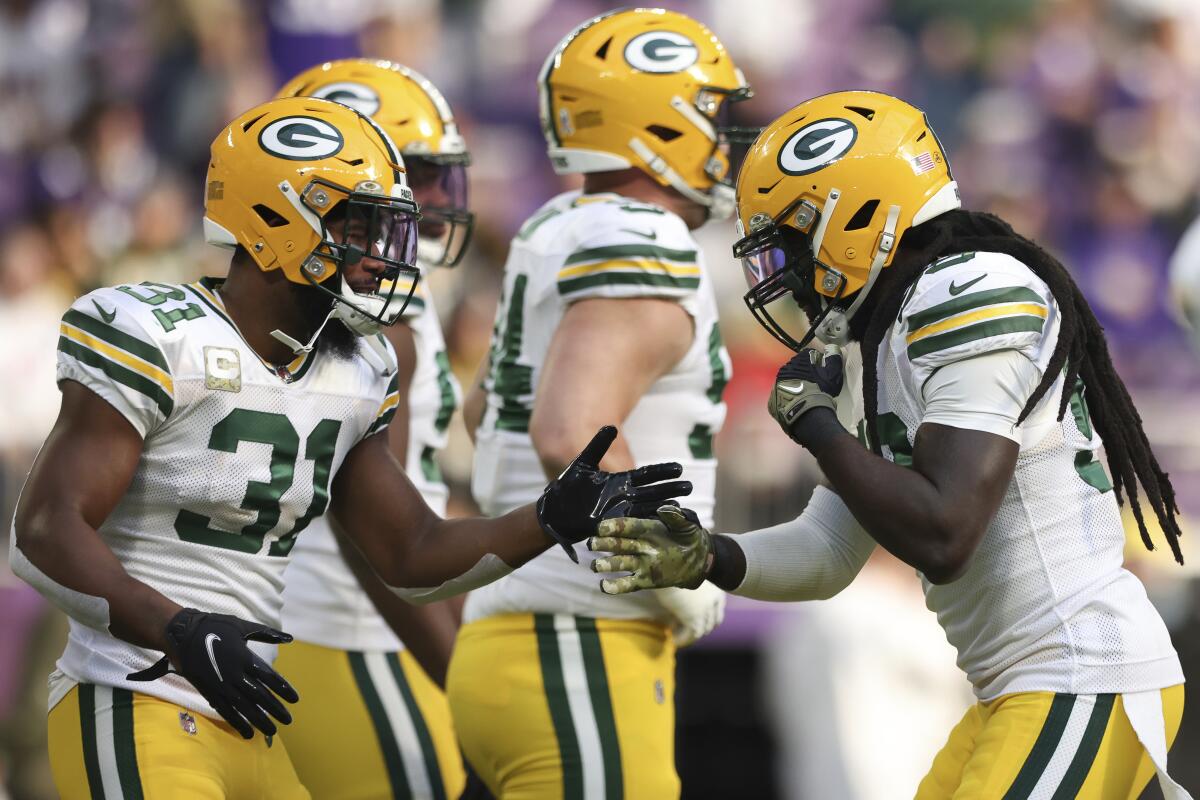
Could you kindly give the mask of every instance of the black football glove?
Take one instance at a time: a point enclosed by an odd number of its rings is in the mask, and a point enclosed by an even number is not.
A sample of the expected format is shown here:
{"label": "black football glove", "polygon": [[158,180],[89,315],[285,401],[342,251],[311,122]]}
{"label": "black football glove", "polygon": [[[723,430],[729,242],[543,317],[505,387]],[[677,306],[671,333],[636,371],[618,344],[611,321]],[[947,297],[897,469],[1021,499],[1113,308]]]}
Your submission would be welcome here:
{"label": "black football glove", "polygon": [[828,408],[836,413],[836,397],[841,393],[843,385],[843,358],[836,347],[831,347],[824,353],[811,349],[805,349],[795,355],[779,369],[773,390],[769,398],[768,410],[788,436],[801,445],[806,444],[799,430],[799,423],[803,415],[815,408]]}
{"label": "black football glove", "polygon": [[545,490],[537,502],[537,518],[544,532],[561,545],[572,560],[579,563],[572,545],[594,535],[600,520],[610,517],[652,517],[658,508],[675,498],[691,494],[692,486],[689,481],[675,481],[682,473],[682,465],[673,462],[649,465],[625,472],[609,473],[599,469],[599,463],[617,436],[617,429],[613,426],[602,427],[585,448]]}
{"label": "black football glove", "polygon": [[153,681],[173,671],[185,677],[222,717],[246,739],[252,738],[254,727],[269,737],[278,729],[267,713],[284,724],[291,723],[292,716],[276,695],[291,703],[298,702],[299,695],[292,686],[246,645],[247,641],[281,644],[291,642],[292,636],[272,628],[229,615],[203,612],[188,607],[176,614],[167,625],[166,634],[178,661],[178,670],[170,670],[171,662],[166,656],[147,669],[129,674],[127,678],[134,681]]}

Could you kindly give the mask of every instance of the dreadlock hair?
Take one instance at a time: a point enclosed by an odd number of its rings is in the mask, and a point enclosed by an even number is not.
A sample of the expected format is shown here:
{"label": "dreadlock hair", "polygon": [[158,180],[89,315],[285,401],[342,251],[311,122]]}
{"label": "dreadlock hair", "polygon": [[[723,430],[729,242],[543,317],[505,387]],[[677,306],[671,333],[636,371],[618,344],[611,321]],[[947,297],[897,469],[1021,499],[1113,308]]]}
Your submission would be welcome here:
{"label": "dreadlock hair", "polygon": [[1057,343],[1040,382],[1024,406],[1017,423],[1023,423],[1065,368],[1065,379],[1057,416],[1061,422],[1079,378],[1087,389],[1087,400],[1093,424],[1103,441],[1118,503],[1123,504],[1123,492],[1128,498],[1145,547],[1154,550],[1139,501],[1137,485],[1141,484],[1177,562],[1184,563],[1177,539],[1181,535],[1174,489],[1152,452],[1139,415],[1124,384],[1113,366],[1102,328],[1077,285],[1061,263],[1038,245],[1016,233],[1006,222],[990,214],[955,209],[907,231],[902,238],[893,264],[887,269],[879,297],[871,297],[856,321],[866,326],[855,332],[861,343],[865,418],[872,449],[881,454],[877,427],[878,395],[877,357],[880,344],[897,318],[908,291],[930,264],[944,256],[967,252],[998,252],[1012,256],[1030,268],[1047,285],[1058,306],[1061,321]]}

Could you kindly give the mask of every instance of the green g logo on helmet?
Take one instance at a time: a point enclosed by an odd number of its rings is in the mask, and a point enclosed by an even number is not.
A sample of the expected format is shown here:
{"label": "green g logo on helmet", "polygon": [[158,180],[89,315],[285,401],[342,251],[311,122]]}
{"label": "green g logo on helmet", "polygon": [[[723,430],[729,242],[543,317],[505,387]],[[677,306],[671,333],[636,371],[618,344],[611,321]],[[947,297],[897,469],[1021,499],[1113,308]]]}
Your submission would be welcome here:
{"label": "green g logo on helmet", "polygon": [[627,62],[636,69],[644,72],[664,74],[681,72],[696,63],[699,58],[699,50],[694,42],[681,34],[670,31],[659,30],[647,32],[634,37],[625,47],[624,56]]}

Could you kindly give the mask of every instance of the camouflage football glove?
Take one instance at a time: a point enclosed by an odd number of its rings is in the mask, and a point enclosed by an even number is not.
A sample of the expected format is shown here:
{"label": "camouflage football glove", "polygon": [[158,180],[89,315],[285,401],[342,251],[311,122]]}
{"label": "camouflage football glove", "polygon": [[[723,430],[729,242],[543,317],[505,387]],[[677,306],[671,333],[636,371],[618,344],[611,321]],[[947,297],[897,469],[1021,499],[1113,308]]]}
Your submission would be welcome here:
{"label": "camouflage football glove", "polygon": [[824,353],[811,349],[802,350],[780,368],[768,404],[768,411],[788,436],[801,445],[805,443],[798,429],[801,416],[816,408],[826,408],[836,413],[836,397],[841,393],[843,384],[843,358],[836,347],[830,346]]}
{"label": "camouflage football glove", "polygon": [[252,738],[254,727],[269,737],[278,730],[268,714],[284,724],[291,723],[292,716],[278,698],[294,703],[300,699],[294,688],[265,661],[248,648],[248,640],[276,644],[292,642],[292,637],[284,632],[230,615],[203,612],[185,607],[169,621],[166,632],[178,669],[171,671],[171,660],[166,656],[147,669],[127,675],[127,679],[135,681],[153,681],[173,671],[187,679],[220,715],[246,739]]}
{"label": "camouflage football glove", "polygon": [[682,475],[682,465],[673,462],[649,465],[628,471],[611,473],[599,469],[599,463],[617,436],[617,429],[611,425],[600,429],[588,445],[544,491],[537,503],[537,518],[544,532],[562,546],[573,561],[579,562],[572,545],[595,534],[600,520],[611,517],[633,517],[649,515],[663,503],[691,493],[692,486],[689,481],[668,480]]}
{"label": "camouflage football glove", "polygon": [[701,585],[711,569],[714,558],[712,535],[701,526],[695,512],[667,504],[657,510],[657,519],[622,518],[607,519],[600,523],[598,534],[588,542],[589,550],[614,554],[593,560],[592,569],[598,573],[627,572],[631,575],[601,580],[601,589],[607,594],[622,594],[638,590],[677,587],[693,589]]}

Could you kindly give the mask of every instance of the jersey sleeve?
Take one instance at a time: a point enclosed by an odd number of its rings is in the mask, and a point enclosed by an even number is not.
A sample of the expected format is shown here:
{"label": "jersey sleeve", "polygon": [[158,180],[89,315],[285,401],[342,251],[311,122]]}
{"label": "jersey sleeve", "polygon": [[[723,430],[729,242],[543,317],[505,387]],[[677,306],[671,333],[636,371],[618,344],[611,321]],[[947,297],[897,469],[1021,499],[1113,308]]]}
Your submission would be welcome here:
{"label": "jersey sleeve", "polygon": [[57,353],[57,381],[72,380],[82,384],[111,404],[129,421],[143,438],[167,419],[174,408],[175,390],[169,362],[161,345],[140,322],[138,310],[130,308],[114,290],[102,289],[80,297],[62,317]]}
{"label": "jersey sleeve", "polygon": [[566,303],[588,298],[619,298],[652,297],[680,299],[694,295],[699,288],[701,277],[698,246],[680,218],[655,207],[608,202],[586,207],[587,211],[575,227],[574,248],[566,256],[556,275],[555,281],[558,294]]}
{"label": "jersey sleeve", "polygon": [[1043,369],[1048,360],[1057,331],[1057,308],[1047,286],[1026,266],[1010,256],[994,253],[966,253],[936,262],[920,277],[912,295],[903,306],[896,331],[903,339],[904,352],[912,368],[914,385],[919,388],[940,367],[987,353],[1010,350],[1018,352]]}
{"label": "jersey sleeve", "polygon": [[369,436],[386,429],[394,417],[399,403],[398,378],[397,374],[393,373],[386,389],[386,394],[364,436]]}
{"label": "jersey sleeve", "polygon": [[1019,444],[1024,440],[1016,424],[1027,401],[1041,380],[1041,372],[1033,362],[1013,349],[991,352],[949,364],[933,373],[921,388],[925,409],[920,423],[935,423],[957,428],[981,431],[1005,437]]}
{"label": "jersey sleeve", "polygon": [[422,274],[416,282],[416,288],[412,289],[412,280],[406,276],[401,276],[398,280],[398,284],[395,291],[399,297],[411,291],[412,295],[399,320],[410,324],[425,311],[427,306],[426,297],[428,273],[428,269],[422,269]]}

